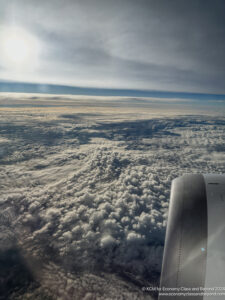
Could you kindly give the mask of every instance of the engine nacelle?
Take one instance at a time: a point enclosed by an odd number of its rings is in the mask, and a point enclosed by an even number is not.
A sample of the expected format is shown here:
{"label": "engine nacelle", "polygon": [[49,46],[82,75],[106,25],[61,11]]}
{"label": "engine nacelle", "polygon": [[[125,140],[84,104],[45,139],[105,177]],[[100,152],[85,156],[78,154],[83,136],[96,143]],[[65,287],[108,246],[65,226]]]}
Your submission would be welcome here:
{"label": "engine nacelle", "polygon": [[[205,299],[210,300],[215,299],[225,299],[225,179],[225,175],[211,175],[192,174],[179,177],[172,182],[171,194],[168,218],[165,244],[162,269],[159,300],[183,299]],[[219,296],[223,292],[224,296]]]}

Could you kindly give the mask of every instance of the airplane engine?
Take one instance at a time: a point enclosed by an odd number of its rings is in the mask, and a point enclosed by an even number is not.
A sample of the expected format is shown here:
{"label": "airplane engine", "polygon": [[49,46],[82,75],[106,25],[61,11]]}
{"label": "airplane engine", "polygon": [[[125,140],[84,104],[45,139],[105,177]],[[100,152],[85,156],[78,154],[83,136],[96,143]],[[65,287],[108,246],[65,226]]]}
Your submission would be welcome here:
{"label": "airplane engine", "polygon": [[162,269],[161,277],[159,298],[160,300],[175,299],[211,300],[225,299],[225,175],[207,174],[208,175],[194,174],[187,174],[173,180],[172,184],[167,227]]}

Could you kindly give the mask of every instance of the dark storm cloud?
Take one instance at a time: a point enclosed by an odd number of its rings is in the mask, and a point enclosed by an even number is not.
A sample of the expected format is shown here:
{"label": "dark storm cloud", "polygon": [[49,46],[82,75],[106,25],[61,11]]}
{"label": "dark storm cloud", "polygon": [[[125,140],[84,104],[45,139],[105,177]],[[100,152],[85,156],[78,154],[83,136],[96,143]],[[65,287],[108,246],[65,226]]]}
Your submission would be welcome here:
{"label": "dark storm cloud", "polygon": [[[212,1],[198,0],[179,0],[164,1],[143,0],[137,1],[130,0],[118,1],[87,0],[81,1],[39,1],[39,2],[23,0],[24,1],[14,1],[14,4],[1,4],[3,10],[1,14],[5,25],[13,20],[39,37],[43,47],[38,75],[39,81],[90,86],[171,90],[198,92],[225,93],[224,83],[225,75],[225,2],[221,0]],[[22,74],[25,79],[27,74]]]}

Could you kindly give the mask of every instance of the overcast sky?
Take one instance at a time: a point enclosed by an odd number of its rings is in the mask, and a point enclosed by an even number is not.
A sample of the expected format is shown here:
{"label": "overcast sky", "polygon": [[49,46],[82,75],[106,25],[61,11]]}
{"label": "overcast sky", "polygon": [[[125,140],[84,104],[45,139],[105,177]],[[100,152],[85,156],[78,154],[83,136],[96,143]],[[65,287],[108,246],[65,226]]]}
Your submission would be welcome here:
{"label": "overcast sky", "polygon": [[105,0],[14,0],[10,1],[0,0],[0,29],[10,26],[17,26],[22,28],[38,40],[40,47],[38,66],[34,69],[27,68],[16,70],[9,68],[4,60],[0,56],[0,80],[15,80],[42,83],[49,83],[104,88],[151,89],[155,90],[209,93],[225,93],[225,0]]}

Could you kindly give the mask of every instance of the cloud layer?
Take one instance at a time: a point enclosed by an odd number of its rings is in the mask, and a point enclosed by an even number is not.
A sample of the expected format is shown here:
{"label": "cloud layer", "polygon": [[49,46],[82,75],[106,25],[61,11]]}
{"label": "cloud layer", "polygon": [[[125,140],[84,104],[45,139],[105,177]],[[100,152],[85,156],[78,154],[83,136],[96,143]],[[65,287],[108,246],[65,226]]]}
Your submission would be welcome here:
{"label": "cloud layer", "polygon": [[[176,177],[185,173],[224,173],[224,131],[225,121],[223,117],[197,115],[150,118],[146,119],[136,115],[136,120],[131,119],[132,114],[124,116],[104,114],[102,108],[92,114],[79,114],[70,108],[70,113],[52,109],[41,110],[41,101],[33,100],[37,107],[27,110],[16,107],[1,110],[0,135],[0,184],[2,192],[0,200],[0,224],[1,228],[0,241],[2,255],[13,249],[16,253],[18,267],[20,271],[25,260],[27,279],[20,289],[21,297],[28,297],[28,293],[35,299],[43,296],[55,299],[98,299],[122,299],[150,299],[150,295],[142,293],[140,287],[158,284],[161,266],[171,181]],[[7,255],[10,264],[11,254]]]}

